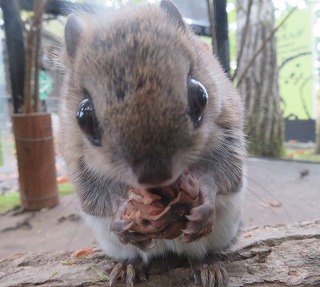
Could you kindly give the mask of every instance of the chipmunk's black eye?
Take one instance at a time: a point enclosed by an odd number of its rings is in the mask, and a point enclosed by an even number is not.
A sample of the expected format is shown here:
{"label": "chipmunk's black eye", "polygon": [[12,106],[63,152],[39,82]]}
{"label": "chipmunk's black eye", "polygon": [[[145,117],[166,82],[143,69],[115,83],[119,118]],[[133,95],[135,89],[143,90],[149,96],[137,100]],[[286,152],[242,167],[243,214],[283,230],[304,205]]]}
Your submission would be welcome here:
{"label": "chipmunk's black eye", "polygon": [[208,95],[206,90],[205,88],[200,82],[189,77],[188,82],[188,96],[190,111],[190,116],[196,128],[200,126],[202,122],[203,118],[204,111],[206,107],[208,99]]}
{"label": "chipmunk's black eye", "polygon": [[101,146],[101,133],[99,129],[99,127],[95,114],[93,105],[91,100],[89,96],[86,95],[86,96],[82,101],[80,104],[76,114],[77,120],[79,125],[81,129],[86,135],[92,144],[96,146]]}

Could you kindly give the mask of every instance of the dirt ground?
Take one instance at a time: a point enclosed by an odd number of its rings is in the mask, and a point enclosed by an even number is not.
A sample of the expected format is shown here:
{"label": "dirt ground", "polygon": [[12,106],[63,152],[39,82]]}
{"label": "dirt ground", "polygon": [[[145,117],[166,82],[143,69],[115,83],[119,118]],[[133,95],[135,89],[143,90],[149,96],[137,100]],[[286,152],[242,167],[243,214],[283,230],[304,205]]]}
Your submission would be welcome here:
{"label": "dirt ground", "polygon": [[[309,219],[320,218],[320,164],[250,158],[247,163],[247,180],[248,188],[243,207],[243,218],[245,226],[254,226],[271,225],[291,223]],[[37,212],[11,212],[0,216],[0,259],[16,253],[38,251],[73,250],[91,246],[95,244],[95,239],[90,229],[82,221],[78,201],[74,193],[60,198],[60,204],[52,209],[47,209]]]}

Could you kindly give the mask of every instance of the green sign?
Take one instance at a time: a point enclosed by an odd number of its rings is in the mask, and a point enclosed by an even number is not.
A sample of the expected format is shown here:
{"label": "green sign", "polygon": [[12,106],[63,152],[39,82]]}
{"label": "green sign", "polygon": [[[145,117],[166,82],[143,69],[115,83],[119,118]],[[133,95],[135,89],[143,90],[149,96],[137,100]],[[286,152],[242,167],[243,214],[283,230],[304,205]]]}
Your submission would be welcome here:
{"label": "green sign", "polygon": [[280,95],[282,99],[282,109],[285,117],[293,118],[297,118],[301,120],[310,119],[315,119],[313,87],[313,57],[312,53],[313,49],[312,44],[312,17],[313,15],[312,6],[302,10],[296,10],[276,33],[277,43],[279,74]]}
{"label": "green sign", "polygon": [[52,89],[52,82],[50,78],[48,76],[45,71],[41,70],[40,69],[39,78],[39,84],[40,88],[39,89],[39,99],[41,100],[45,100],[47,99],[49,94],[51,93]]}

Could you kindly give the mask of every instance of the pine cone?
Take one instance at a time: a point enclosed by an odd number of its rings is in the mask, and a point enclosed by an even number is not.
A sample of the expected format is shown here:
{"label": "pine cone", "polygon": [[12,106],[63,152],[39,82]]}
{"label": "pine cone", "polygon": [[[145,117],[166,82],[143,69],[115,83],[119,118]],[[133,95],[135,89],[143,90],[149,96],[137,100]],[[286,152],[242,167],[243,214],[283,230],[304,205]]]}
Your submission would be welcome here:
{"label": "pine cone", "polygon": [[123,219],[133,223],[129,231],[141,233],[152,239],[173,239],[178,237],[182,234],[182,230],[186,228],[188,220],[186,219],[185,215],[190,214],[191,208],[198,206],[202,204],[202,199],[200,195],[200,189],[198,179],[187,171],[172,185],[164,188],[144,190],[138,189],[131,189],[128,194],[129,199],[125,203],[126,205],[121,219]]}

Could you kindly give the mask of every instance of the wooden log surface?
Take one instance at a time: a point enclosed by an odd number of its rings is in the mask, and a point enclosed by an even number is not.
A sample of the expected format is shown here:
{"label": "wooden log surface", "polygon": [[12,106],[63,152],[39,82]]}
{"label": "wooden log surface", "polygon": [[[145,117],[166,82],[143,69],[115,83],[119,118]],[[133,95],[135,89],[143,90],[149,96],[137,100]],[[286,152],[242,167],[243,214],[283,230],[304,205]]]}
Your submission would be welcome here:
{"label": "wooden log surface", "polygon": [[[238,243],[229,253],[222,256],[221,260],[229,273],[230,281],[230,286],[268,286],[272,287],[293,286],[320,286],[320,219],[307,221],[288,226],[286,225],[260,227],[248,229],[242,232]],[[0,286],[73,286],[77,287],[88,286],[108,286],[107,277],[103,274],[109,262],[100,250],[96,250],[93,254],[79,258],[72,252],[32,253],[16,254],[0,261]],[[149,273],[149,281],[135,284],[139,287],[172,286],[184,286],[189,287],[194,286],[192,273],[189,267],[180,259],[170,257],[165,260],[155,261]],[[126,286],[120,282],[117,286]]]}

